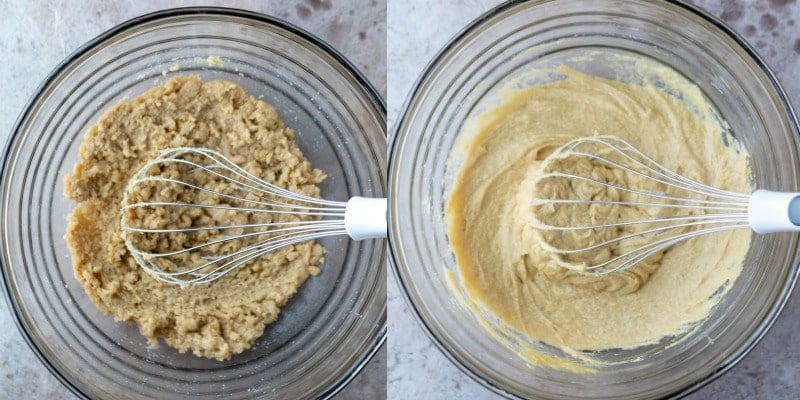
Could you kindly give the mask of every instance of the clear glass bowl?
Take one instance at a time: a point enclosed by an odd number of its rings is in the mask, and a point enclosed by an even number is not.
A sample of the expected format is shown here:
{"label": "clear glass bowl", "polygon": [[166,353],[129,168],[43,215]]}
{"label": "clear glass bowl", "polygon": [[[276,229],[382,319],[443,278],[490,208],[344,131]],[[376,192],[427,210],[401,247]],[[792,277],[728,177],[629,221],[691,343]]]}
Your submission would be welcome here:
{"label": "clear glass bowl", "polygon": [[458,283],[458,270],[446,234],[444,208],[461,160],[449,158],[466,120],[492,104],[501,86],[530,69],[564,63],[580,70],[614,79],[618,71],[606,67],[602,54],[624,54],[650,58],[673,68],[698,85],[750,153],[755,187],[796,192],[800,184],[797,121],[778,82],[755,52],[740,37],[713,18],[695,8],[681,3],[625,0],[603,0],[589,2],[515,1],[493,9],[460,33],[430,62],[407,100],[390,141],[389,169],[390,259],[402,289],[422,325],[444,354],[466,373],[495,392],[511,397],[578,399],[658,398],[689,393],[728,370],[757,343],[777,317],[793,286],[798,273],[798,234],[777,234],[754,236],[741,274],[710,316],[684,335],[668,338],[657,345],[596,355],[610,363],[593,373],[562,371],[528,364],[507,346],[492,338],[458,297],[447,276],[451,274]]}
{"label": "clear glass bowl", "polygon": [[[259,14],[223,9],[195,8],[164,11],[141,17],[110,30],[76,51],[50,74],[26,107],[11,134],[3,156],[0,225],[2,240],[2,272],[9,302],[25,339],[51,372],[80,397],[125,399],[144,398],[294,398],[330,397],[354,377],[386,339],[386,241],[354,242],[343,236],[322,241],[328,252],[321,274],[308,280],[252,348],[224,363],[179,353],[165,345],[152,350],[134,326],[116,322],[96,309],[74,277],[64,238],[66,216],[74,205],[63,196],[63,178],[77,160],[78,147],[85,132],[111,104],[137,95],[174,74],[199,74],[204,80],[225,79],[241,85],[248,93],[275,105],[287,125],[295,129],[297,143],[314,166],[327,172],[328,178],[321,187],[324,198],[343,201],[354,195],[385,197],[386,159],[385,104],[368,82],[344,57],[318,39],[286,23]],[[208,56],[220,56],[225,65],[209,65]],[[181,70],[168,72],[177,63]]]}

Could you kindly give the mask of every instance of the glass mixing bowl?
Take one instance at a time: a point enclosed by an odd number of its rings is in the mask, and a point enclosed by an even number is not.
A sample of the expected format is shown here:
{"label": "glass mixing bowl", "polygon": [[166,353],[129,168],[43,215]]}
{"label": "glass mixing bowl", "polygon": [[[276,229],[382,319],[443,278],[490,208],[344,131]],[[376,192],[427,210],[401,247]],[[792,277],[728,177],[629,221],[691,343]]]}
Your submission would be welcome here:
{"label": "glass mixing bowl", "polygon": [[[50,371],[77,395],[86,398],[293,398],[331,397],[363,367],[386,338],[386,241],[352,241],[342,236],[321,241],[328,251],[321,275],[308,279],[252,348],[223,363],[179,353],[165,345],[152,350],[134,326],[116,322],[96,309],[75,279],[63,235],[72,204],[63,196],[63,177],[75,165],[82,136],[106,109],[123,99],[132,98],[175,74],[197,74],[205,80],[224,79],[237,83],[250,94],[275,105],[287,126],[294,128],[298,145],[313,165],[329,174],[321,186],[323,198],[343,201],[354,195],[385,197],[386,157],[385,104],[368,82],[344,57],[315,37],[281,21],[252,13],[225,9],[195,8],[164,11],[137,18],[107,32],[73,53],[47,77],[18,120],[3,154],[0,225],[2,240],[2,270],[7,296],[23,336]],[[209,56],[220,56],[224,64],[209,62]]]}
{"label": "glass mixing bowl", "polygon": [[459,300],[459,271],[448,243],[444,210],[460,160],[449,157],[467,120],[495,103],[500,87],[532,69],[566,63],[576,69],[614,79],[618,73],[603,62],[603,54],[619,54],[650,58],[672,68],[697,84],[750,153],[754,187],[797,192],[800,181],[797,121],[778,82],[757,54],[739,36],[713,18],[691,6],[667,1],[604,0],[588,2],[516,1],[494,8],[460,33],[431,62],[417,82],[403,108],[390,141],[389,170],[390,258],[403,293],[433,341],[460,369],[490,389],[509,397],[586,399],[658,398],[689,393],[728,370],[757,343],[777,317],[795,282],[798,271],[798,234],[754,235],[740,276],[708,317],[685,334],[667,338],[657,345],[596,355],[609,363],[592,372],[563,371],[529,364],[478,322],[475,314]]}

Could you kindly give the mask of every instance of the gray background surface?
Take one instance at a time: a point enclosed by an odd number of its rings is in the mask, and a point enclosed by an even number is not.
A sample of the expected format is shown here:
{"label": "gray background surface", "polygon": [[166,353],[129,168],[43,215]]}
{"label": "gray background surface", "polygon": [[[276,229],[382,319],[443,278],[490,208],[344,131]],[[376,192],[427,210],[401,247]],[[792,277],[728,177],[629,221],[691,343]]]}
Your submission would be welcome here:
{"label": "gray background surface", "polygon": [[[106,30],[133,17],[160,9],[196,5],[212,5],[233,7],[257,11],[284,19],[318,36],[342,53],[362,71],[385,99],[386,91],[386,1],[339,0],[279,1],[166,1],[144,0],[111,1],[107,0],[72,1],[48,0],[0,0],[0,125],[0,145],[4,144],[15,121],[28,99],[48,73],[71,52],[84,43]],[[27,346],[14,323],[6,300],[4,296],[0,300],[0,399],[71,399],[76,398],[50,374]],[[383,347],[362,371],[335,399],[386,399],[386,346]]]}
{"label": "gray background surface", "polygon": [[[458,32],[467,24],[500,1],[492,0],[442,0],[390,1],[388,7],[388,119],[391,127],[396,119],[409,90],[429,60]],[[422,330],[399,291],[393,273],[388,282],[389,332],[388,387],[390,399],[493,399],[498,397],[462,373],[446,359]],[[800,295],[795,291],[779,319],[762,341],[744,360],[723,376],[689,397],[693,400],[712,399],[800,399]],[[696,4],[722,19],[754,46],[778,76],[795,108],[800,104],[800,4],[786,0],[737,1],[697,0]]]}

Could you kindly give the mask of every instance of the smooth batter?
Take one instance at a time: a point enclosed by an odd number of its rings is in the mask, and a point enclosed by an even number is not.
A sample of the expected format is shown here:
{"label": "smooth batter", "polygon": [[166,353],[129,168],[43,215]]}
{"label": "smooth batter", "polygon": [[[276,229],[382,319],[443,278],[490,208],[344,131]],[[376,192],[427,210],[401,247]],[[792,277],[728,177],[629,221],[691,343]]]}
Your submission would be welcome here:
{"label": "smooth batter", "polygon": [[[222,360],[247,349],[263,333],[265,325],[277,319],[281,308],[308,277],[318,274],[324,250],[313,242],[305,242],[274,251],[210,284],[182,287],[158,281],[138,266],[127,251],[120,232],[120,209],[128,180],[145,163],[169,147],[204,147],[220,151],[246,170],[276,185],[311,196],[319,197],[318,184],[326,176],[320,171],[312,168],[295,143],[293,131],[284,125],[273,107],[246,94],[239,86],[225,81],[202,82],[198,77],[178,77],[151,89],[129,102],[121,102],[110,109],[86,133],[80,147],[80,160],[65,180],[65,195],[77,204],[69,216],[66,237],[72,256],[75,275],[96,307],[116,320],[137,324],[142,334],[155,346],[160,338],[179,351]],[[142,218],[145,225],[165,227],[176,220],[190,227],[196,222],[217,218],[226,222],[249,223],[226,213],[195,211],[178,214],[144,213],[129,218]],[[176,239],[165,246],[186,246]],[[178,190],[169,194],[176,197],[184,195]],[[140,192],[141,201],[150,199]]]}
{"label": "smooth batter", "polygon": [[[617,135],[675,171],[709,185],[738,192],[750,193],[747,153],[726,134],[697,87],[669,69],[642,62],[639,73],[654,79],[625,83],[589,76],[562,66],[553,71],[562,78],[553,82],[506,93],[502,103],[473,120],[473,132],[460,156],[464,157],[450,195],[446,211],[450,242],[458,264],[460,281],[470,298],[531,339],[555,346],[574,355],[577,351],[636,347],[659,342],[663,337],[680,334],[707,315],[739,275],[749,244],[749,231],[731,231],[698,237],[674,246],[658,258],[630,270],[600,277],[590,276],[558,266],[547,251],[543,250],[532,226],[531,181],[543,159],[557,147],[574,137],[607,134]],[[649,82],[663,82],[673,95]]]}

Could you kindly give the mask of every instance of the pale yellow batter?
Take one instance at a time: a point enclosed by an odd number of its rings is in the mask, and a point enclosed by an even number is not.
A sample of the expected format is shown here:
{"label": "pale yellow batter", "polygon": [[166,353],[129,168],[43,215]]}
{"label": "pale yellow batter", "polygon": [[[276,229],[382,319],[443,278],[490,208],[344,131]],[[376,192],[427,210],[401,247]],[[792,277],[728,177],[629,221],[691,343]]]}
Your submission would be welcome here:
{"label": "pale yellow batter", "polygon": [[473,121],[474,135],[467,142],[446,211],[449,238],[456,256],[460,280],[470,298],[531,339],[569,351],[628,348],[657,343],[663,337],[682,333],[707,315],[740,272],[750,238],[749,231],[731,231],[694,238],[633,269],[601,277],[590,276],[557,266],[548,252],[542,249],[532,226],[531,183],[543,159],[557,147],[574,137],[611,134],[621,137],[675,171],[709,185],[734,191],[750,193],[747,155],[731,137],[724,138],[723,129],[697,88],[670,70],[645,63],[640,66],[642,75],[652,75],[682,96],[681,100],[644,80],[634,84],[591,77],[562,66],[554,71],[564,79],[505,94],[504,102]]}

